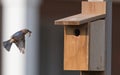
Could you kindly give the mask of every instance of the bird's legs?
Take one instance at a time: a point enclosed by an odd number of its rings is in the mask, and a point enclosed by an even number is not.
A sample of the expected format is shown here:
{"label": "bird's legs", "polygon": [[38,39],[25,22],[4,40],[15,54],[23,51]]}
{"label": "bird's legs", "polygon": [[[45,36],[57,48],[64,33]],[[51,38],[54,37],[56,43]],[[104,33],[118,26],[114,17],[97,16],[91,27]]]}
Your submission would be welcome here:
{"label": "bird's legs", "polygon": [[22,54],[26,53],[25,52],[25,48],[22,48]]}
{"label": "bird's legs", "polygon": [[25,48],[20,48],[19,51],[20,49],[20,53],[24,54],[25,52]]}

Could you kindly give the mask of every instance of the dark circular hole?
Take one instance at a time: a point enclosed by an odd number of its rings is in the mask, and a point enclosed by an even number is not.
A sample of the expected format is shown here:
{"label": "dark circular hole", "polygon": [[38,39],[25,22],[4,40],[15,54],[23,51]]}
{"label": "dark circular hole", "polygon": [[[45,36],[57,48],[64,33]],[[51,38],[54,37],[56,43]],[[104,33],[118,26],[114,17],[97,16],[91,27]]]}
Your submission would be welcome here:
{"label": "dark circular hole", "polygon": [[80,34],[80,30],[79,29],[75,29],[74,32],[75,36],[79,36]]}

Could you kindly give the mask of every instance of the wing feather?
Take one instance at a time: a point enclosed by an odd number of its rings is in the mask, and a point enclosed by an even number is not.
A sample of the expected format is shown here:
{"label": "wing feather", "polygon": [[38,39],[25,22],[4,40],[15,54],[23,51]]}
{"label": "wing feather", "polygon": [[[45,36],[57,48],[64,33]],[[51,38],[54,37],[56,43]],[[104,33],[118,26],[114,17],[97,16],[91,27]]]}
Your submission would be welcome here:
{"label": "wing feather", "polygon": [[21,39],[23,40],[17,40],[19,41],[15,42],[16,46],[19,48],[20,52],[24,53],[25,49],[25,38]]}

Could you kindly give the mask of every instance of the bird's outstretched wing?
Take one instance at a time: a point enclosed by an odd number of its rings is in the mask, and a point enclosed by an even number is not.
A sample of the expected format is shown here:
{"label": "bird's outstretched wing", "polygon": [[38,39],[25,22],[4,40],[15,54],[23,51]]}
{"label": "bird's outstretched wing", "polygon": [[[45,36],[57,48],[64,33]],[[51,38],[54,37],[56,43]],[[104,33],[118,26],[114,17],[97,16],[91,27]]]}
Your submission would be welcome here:
{"label": "bird's outstretched wing", "polygon": [[18,48],[19,48],[20,52],[22,52],[24,55],[25,49],[25,38],[23,38],[23,39],[18,41],[15,43]]}

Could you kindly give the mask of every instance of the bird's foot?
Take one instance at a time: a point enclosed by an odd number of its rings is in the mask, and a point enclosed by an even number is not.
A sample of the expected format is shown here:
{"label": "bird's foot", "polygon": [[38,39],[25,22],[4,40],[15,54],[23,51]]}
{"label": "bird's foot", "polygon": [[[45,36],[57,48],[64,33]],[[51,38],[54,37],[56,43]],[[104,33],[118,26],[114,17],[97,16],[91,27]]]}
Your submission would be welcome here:
{"label": "bird's foot", "polygon": [[23,55],[25,52],[25,48],[22,48],[21,51]]}
{"label": "bird's foot", "polygon": [[24,52],[26,51],[22,51],[22,54],[26,53]]}
{"label": "bird's foot", "polygon": [[25,52],[25,48],[21,48],[20,51],[20,53],[24,54]]}

